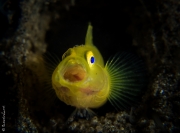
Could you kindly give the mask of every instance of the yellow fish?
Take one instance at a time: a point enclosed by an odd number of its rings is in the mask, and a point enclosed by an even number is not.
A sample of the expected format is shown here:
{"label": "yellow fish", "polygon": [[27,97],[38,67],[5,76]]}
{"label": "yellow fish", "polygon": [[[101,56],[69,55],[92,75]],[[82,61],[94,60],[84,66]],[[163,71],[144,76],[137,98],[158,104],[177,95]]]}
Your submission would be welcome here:
{"label": "yellow fish", "polygon": [[109,59],[104,66],[104,61],[101,54],[97,48],[93,45],[92,36],[92,27],[89,23],[84,45],[74,46],[73,48],[69,48],[62,56],[62,61],[58,65],[54,71],[52,75],[52,86],[55,91],[58,98],[62,101],[68,105],[74,106],[78,109],[82,109],[97,108],[105,104],[108,99],[115,108],[122,109],[132,105],[135,101],[137,96],[141,93],[142,87],[143,81],[144,83],[143,77],[144,75],[142,67],[143,66],[141,61],[132,55],[127,53],[117,54]]}

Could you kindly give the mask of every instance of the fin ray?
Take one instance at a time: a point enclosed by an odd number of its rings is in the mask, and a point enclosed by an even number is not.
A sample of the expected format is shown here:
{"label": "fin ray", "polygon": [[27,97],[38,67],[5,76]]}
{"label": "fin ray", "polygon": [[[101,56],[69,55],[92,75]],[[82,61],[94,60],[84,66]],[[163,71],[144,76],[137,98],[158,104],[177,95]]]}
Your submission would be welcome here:
{"label": "fin ray", "polygon": [[105,66],[105,68],[108,72],[110,76],[110,94],[108,98],[108,99],[113,106],[117,109],[125,109],[130,106],[135,104],[136,102],[137,97],[141,94],[141,91],[145,84],[145,71],[144,66],[142,60],[140,60],[135,56],[132,54],[126,53],[124,52],[120,54],[119,53],[112,57],[108,60]]}

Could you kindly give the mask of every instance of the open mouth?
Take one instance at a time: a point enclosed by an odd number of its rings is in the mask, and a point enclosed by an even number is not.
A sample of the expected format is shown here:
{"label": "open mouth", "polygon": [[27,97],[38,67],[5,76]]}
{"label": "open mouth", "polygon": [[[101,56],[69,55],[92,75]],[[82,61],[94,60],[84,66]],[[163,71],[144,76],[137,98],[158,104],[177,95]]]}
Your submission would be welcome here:
{"label": "open mouth", "polygon": [[74,82],[83,81],[81,80],[85,79],[86,76],[86,72],[83,67],[79,64],[75,64],[71,66],[68,66],[68,68],[66,68],[64,75],[64,79],[70,82]]}

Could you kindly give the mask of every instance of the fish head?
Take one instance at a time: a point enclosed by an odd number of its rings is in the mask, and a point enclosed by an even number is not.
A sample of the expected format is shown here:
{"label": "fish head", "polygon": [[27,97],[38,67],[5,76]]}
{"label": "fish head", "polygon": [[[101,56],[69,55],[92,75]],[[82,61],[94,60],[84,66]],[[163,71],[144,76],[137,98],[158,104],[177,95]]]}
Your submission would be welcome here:
{"label": "fish head", "polygon": [[[105,70],[104,69],[104,62],[102,57],[100,53],[97,48],[93,45],[85,44],[86,45],[81,45],[70,48],[63,54],[62,59],[62,60],[56,68],[53,73],[52,78],[52,85],[55,90],[57,95],[59,99],[66,103],[66,104],[78,107],[83,107],[98,106],[98,103],[92,100],[92,98],[98,95],[101,91],[103,89],[107,86],[107,74]],[[94,104],[92,103],[95,102]]]}

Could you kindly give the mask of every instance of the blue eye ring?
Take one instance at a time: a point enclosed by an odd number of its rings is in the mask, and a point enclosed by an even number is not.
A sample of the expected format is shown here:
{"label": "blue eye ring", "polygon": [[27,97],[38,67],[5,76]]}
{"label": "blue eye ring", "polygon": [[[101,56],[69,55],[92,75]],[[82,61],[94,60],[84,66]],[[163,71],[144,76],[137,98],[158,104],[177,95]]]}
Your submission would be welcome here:
{"label": "blue eye ring", "polygon": [[91,56],[90,61],[93,65],[95,61],[95,60],[94,56]]}

